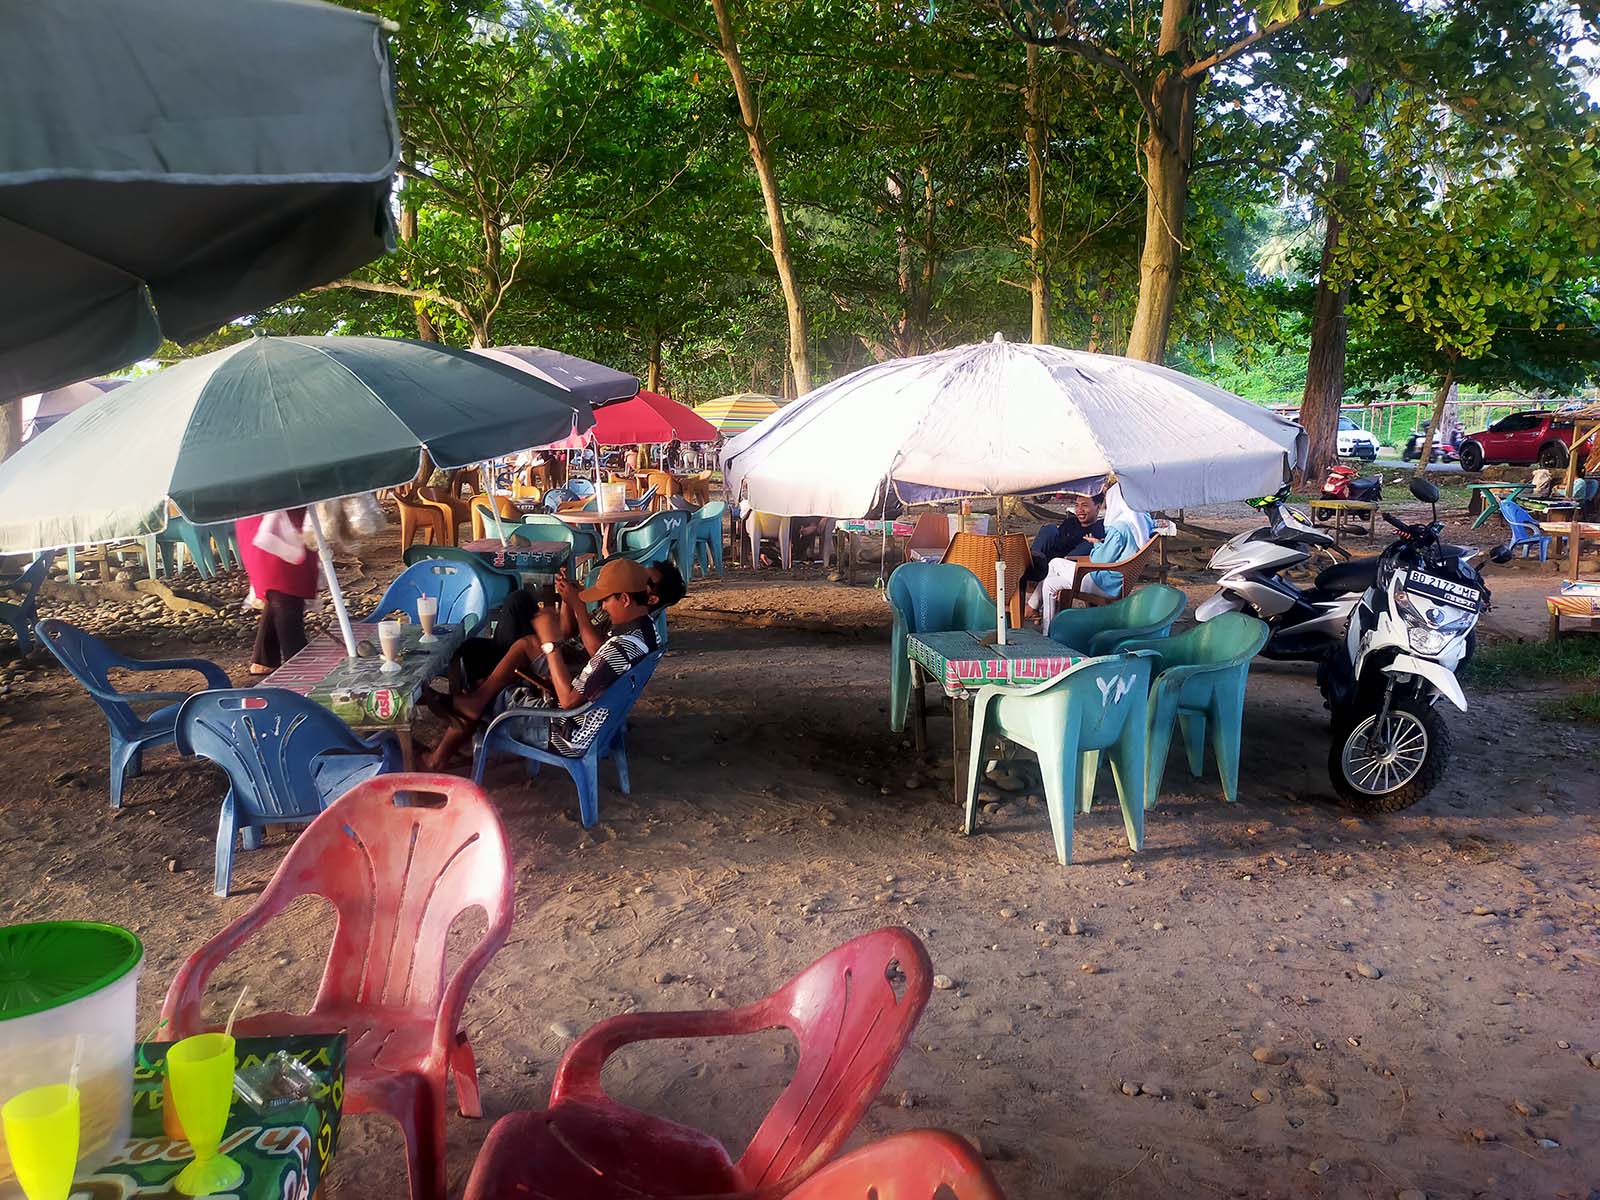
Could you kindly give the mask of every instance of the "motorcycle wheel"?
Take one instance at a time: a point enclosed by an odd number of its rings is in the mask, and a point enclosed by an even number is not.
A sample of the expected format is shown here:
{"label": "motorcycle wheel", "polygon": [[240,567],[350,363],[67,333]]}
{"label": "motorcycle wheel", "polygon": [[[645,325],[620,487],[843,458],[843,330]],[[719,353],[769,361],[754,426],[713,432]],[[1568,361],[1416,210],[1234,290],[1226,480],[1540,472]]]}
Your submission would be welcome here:
{"label": "motorcycle wheel", "polygon": [[1426,797],[1439,782],[1447,769],[1453,746],[1451,731],[1435,707],[1410,696],[1393,701],[1384,730],[1375,730],[1378,711],[1363,708],[1335,721],[1328,771],[1338,793],[1353,809],[1370,814],[1401,811]]}

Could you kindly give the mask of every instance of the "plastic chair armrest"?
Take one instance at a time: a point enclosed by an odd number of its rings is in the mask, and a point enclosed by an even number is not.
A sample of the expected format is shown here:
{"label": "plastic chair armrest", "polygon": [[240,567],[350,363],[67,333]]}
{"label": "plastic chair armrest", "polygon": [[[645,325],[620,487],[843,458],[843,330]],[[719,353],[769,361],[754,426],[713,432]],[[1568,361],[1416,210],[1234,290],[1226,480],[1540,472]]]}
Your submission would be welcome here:
{"label": "plastic chair armrest", "polygon": [[131,691],[121,692],[86,684],[85,689],[94,698],[103,702],[114,704],[163,703],[174,703],[186,700],[196,693],[186,692]]}
{"label": "plastic chair armrest", "polygon": [[604,1019],[585,1031],[563,1056],[552,1082],[550,1100],[552,1107],[562,1099],[604,1097],[600,1072],[610,1056],[627,1045],[650,1040],[728,1036],[774,1028],[783,1024],[764,1001],[734,1009],[654,1012],[624,1014]]}
{"label": "plastic chair armrest", "polygon": [[508,876],[504,882],[501,919],[485,930],[478,943],[460,964],[441,997],[430,1058],[434,1065],[447,1063],[459,1029],[469,993],[489,961],[505,944],[511,930],[514,908],[514,899],[511,882]]}
{"label": "plastic chair armrest", "polygon": [[222,962],[275,916],[289,897],[278,900],[275,878],[257,904],[208,940],[182,964],[174,976],[162,1006],[162,1020],[170,1024],[174,1040],[203,1031],[200,1013],[203,994],[210,976]]}
{"label": "plastic chair armrest", "polygon": [[221,667],[208,660],[196,658],[181,658],[166,660],[139,660],[127,659],[117,665],[122,668],[137,671],[182,670],[193,671],[205,678],[209,686],[216,688],[231,688],[232,681]]}

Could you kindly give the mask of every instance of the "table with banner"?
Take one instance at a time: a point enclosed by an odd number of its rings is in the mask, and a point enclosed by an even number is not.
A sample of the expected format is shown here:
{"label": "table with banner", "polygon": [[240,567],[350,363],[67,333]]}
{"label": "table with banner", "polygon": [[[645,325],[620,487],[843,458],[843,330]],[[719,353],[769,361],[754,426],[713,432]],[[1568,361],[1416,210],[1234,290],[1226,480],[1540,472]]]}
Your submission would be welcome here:
{"label": "table with banner", "polygon": [[951,701],[955,796],[959,806],[964,806],[972,719],[972,700],[978,690],[987,685],[1031,686],[1054,678],[1086,657],[1032,629],[1008,629],[1006,646],[997,645],[994,632],[932,632],[908,636],[907,653],[911,663],[913,720],[917,751],[925,752],[927,743],[924,686],[928,679],[940,685]]}
{"label": "table with banner", "polygon": [[906,558],[906,545],[915,531],[915,522],[903,520],[846,519],[834,521],[833,530],[837,547],[836,558],[848,584],[854,585],[859,555],[861,538],[865,536],[895,541],[901,559]]}
{"label": "table with banner", "polygon": [[[220,1149],[243,1167],[244,1181],[227,1194],[240,1200],[311,1200],[324,1179],[336,1147],[342,1114],[346,1041],[344,1033],[277,1037],[239,1037],[236,1050],[237,1069],[249,1068],[281,1049],[309,1068],[316,1081],[309,1099],[287,1103],[259,1112],[236,1093]],[[130,1139],[109,1163],[73,1182],[72,1200],[122,1200],[129,1197],[178,1197],[170,1184],[193,1158],[188,1143],[165,1132],[163,1098],[164,1060],[170,1043],[149,1042],[141,1045],[134,1069],[133,1115]]]}
{"label": "table with banner", "polygon": [[[262,681],[265,686],[284,688],[326,707],[358,731],[390,730],[399,741],[406,770],[414,769],[413,723],[417,715],[422,689],[433,679],[445,673],[452,657],[465,638],[461,625],[435,625],[435,643],[421,643],[421,626],[404,622],[402,628],[402,653],[399,671],[383,674],[381,655],[349,659],[342,644],[328,637],[316,638]],[[378,627],[373,622],[352,625],[356,638],[378,645]]]}
{"label": "table with banner", "polygon": [[543,584],[551,582],[561,567],[567,565],[571,547],[559,542],[542,541],[503,543],[496,537],[463,542],[460,547],[477,555],[489,566],[499,571],[515,572],[524,584],[533,583]]}

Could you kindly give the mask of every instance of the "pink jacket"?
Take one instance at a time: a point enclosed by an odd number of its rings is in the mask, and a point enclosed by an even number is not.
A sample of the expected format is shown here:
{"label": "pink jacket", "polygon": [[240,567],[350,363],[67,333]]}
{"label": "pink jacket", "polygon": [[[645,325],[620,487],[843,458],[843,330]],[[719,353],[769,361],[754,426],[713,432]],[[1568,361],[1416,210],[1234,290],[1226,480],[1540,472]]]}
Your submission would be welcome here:
{"label": "pink jacket", "polygon": [[[318,592],[318,556],[309,549],[300,563],[291,563],[256,546],[254,540],[264,517],[256,516],[236,521],[236,533],[241,559],[256,596],[265,601],[269,590],[304,599],[313,599]],[[297,529],[303,524],[306,510],[302,507],[288,510],[288,516]]]}

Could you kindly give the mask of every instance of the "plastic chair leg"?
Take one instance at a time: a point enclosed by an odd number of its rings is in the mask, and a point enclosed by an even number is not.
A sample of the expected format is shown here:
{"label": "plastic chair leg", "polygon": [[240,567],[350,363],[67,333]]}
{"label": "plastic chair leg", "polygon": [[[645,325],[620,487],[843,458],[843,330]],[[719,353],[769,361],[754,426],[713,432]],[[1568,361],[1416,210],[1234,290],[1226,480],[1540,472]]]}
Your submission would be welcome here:
{"label": "plastic chair leg", "polygon": [[629,768],[623,733],[619,734],[611,752],[611,757],[618,781],[618,790],[625,796],[631,795]]}
{"label": "plastic chair leg", "polygon": [[214,881],[214,895],[226,898],[230,893],[231,869],[236,829],[236,807],[231,787],[221,807],[215,854]]}
{"label": "plastic chair leg", "polygon": [[1180,709],[1177,714],[1177,720],[1183,740],[1187,763],[1191,774],[1195,778],[1201,778],[1204,770],[1204,755],[1206,724],[1204,713],[1193,709]]}
{"label": "plastic chair leg", "polygon": [[1146,777],[1146,807],[1154,807],[1159,801],[1160,791],[1169,754],[1176,716],[1175,712],[1153,707],[1148,720]]}
{"label": "plastic chair leg", "polygon": [[1084,769],[1083,760],[1088,756],[1077,753],[1075,749],[1055,744],[1053,738],[1051,743],[1036,750],[1046,796],[1046,804],[1057,861],[1062,865],[1070,865],[1073,848],[1073,803],[1080,786],[1079,776]]}
{"label": "plastic chair leg", "polygon": [[1088,814],[1091,810],[1095,783],[1097,778],[1101,752],[1093,750],[1081,752],[1081,773],[1076,791],[1076,798],[1081,813]]}
{"label": "plastic chair leg", "polygon": [[580,823],[586,829],[591,828],[598,823],[598,785],[597,760],[593,757],[588,756],[572,763],[568,768],[579,793],[580,815]]}
{"label": "plastic chair leg", "polygon": [[481,1118],[482,1112],[475,1057],[465,1031],[457,1031],[451,1053],[450,1068],[455,1085],[458,1110],[461,1116],[469,1118]]}
{"label": "plastic chair leg", "polygon": [[1241,749],[1244,690],[1244,681],[1240,679],[1229,683],[1226,687],[1220,686],[1214,694],[1210,719],[1213,752],[1217,763],[1224,799],[1229,804],[1238,799],[1238,779]]}
{"label": "plastic chair leg", "polygon": [[1112,769],[1130,848],[1136,852],[1143,848],[1146,765],[1146,743],[1144,722],[1130,717],[1126,723],[1121,738],[1111,751],[1110,757]]}
{"label": "plastic chair leg", "polygon": [[892,732],[899,733],[905,731],[911,690],[913,684],[913,675],[910,663],[902,648],[897,655],[892,645],[890,671],[890,699],[889,712]]}
{"label": "plastic chair leg", "polygon": [[[971,835],[975,828],[979,770],[983,761],[982,752],[988,724],[987,713],[980,713],[974,718],[969,753],[963,832]],[[902,714],[902,728],[905,721]]]}
{"label": "plastic chair leg", "polygon": [[445,1110],[442,1081],[437,1088],[432,1082],[418,1078],[414,1091],[415,1097],[410,1112],[403,1115],[396,1114],[405,1137],[410,1200],[447,1200],[447,1186],[445,1142]]}
{"label": "plastic chair leg", "polygon": [[111,808],[122,808],[124,786],[126,778],[135,777],[139,774],[139,753],[135,745],[117,740],[113,740],[110,750],[110,763],[108,786]]}

